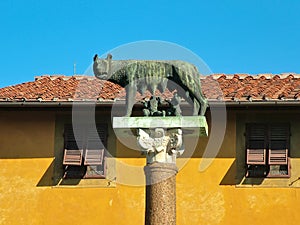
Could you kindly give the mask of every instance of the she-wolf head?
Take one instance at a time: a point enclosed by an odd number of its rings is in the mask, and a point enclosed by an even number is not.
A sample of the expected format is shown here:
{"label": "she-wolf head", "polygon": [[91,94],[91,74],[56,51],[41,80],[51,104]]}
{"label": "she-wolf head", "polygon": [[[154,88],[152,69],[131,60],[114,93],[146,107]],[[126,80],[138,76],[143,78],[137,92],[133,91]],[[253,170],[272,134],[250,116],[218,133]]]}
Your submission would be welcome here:
{"label": "she-wolf head", "polygon": [[97,54],[96,54],[93,59],[94,60],[93,69],[95,76],[100,79],[105,80],[109,78],[110,74],[111,70],[110,72],[112,56],[113,55],[109,54],[107,55],[106,59],[103,59],[99,58]]}

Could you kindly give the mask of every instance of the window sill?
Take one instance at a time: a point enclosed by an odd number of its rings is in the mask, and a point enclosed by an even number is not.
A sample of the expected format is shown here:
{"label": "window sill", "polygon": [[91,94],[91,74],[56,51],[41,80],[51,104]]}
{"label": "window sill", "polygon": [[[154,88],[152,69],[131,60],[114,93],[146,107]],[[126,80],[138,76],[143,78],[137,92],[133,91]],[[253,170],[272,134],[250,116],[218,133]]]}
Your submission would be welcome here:
{"label": "window sill", "polygon": [[57,185],[51,187],[56,188],[115,188],[116,186],[115,178],[114,180],[106,179],[97,179],[93,178],[83,179],[75,179],[70,178],[66,179],[62,179]]}
{"label": "window sill", "polygon": [[274,178],[276,177],[269,178],[265,177],[259,178],[251,178],[243,177],[243,178],[240,183],[236,184],[235,186],[238,188],[300,188],[300,181],[298,182],[293,182],[295,179],[287,177],[286,178],[284,177]]}

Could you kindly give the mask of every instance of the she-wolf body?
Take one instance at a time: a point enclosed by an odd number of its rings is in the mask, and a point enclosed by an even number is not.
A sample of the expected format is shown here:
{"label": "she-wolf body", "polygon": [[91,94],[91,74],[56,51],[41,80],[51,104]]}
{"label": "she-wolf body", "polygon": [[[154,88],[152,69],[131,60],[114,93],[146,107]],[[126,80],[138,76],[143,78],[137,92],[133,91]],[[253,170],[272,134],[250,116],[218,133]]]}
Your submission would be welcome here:
{"label": "she-wolf body", "polygon": [[[169,90],[176,89],[179,96],[183,97],[188,100],[190,98],[194,105],[194,115],[204,115],[207,107],[207,101],[202,93],[200,81],[200,74],[195,66],[187,62],[176,60],[165,61],[139,60],[112,60],[112,56],[108,55],[106,59],[101,59],[96,55],[94,58],[94,63],[93,68],[95,76],[100,79],[108,80],[114,83],[118,84],[126,89],[126,103],[127,107],[126,112],[126,116],[130,116],[134,105],[136,92],[138,91],[142,94],[148,89],[154,96],[156,89],[159,89],[162,93],[168,85]],[[168,80],[174,81],[173,85]],[[174,83],[175,83],[179,86],[175,87]]]}

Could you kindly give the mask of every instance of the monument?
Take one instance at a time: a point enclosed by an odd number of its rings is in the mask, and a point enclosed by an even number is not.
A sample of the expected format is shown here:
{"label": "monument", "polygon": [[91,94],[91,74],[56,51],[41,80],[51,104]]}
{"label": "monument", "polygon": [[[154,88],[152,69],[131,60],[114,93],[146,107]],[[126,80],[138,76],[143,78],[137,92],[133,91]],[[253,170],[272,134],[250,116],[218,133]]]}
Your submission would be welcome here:
{"label": "monument", "polygon": [[[200,82],[200,74],[195,66],[187,62],[176,60],[157,61],[153,60],[112,60],[110,53],[105,59],[101,59],[95,54],[93,67],[94,73],[97,78],[107,80],[126,88],[126,115],[123,117],[113,117],[113,128],[118,130],[131,129],[135,129],[137,136],[137,143],[141,150],[142,154],[146,155],[147,164],[144,168],[146,179],[146,199],[145,224],[150,225],[165,224],[172,225],[176,224],[176,175],[178,171],[176,164],[176,157],[184,153],[184,141],[185,131],[186,129],[199,131],[199,136],[207,136],[208,129],[206,119],[204,115],[207,107],[207,101],[203,95]],[[137,117],[132,117],[132,108],[135,102],[136,91],[144,94],[146,90],[150,91],[152,96],[144,102],[143,116]],[[188,116],[183,116],[180,105],[182,97],[193,106],[193,114]],[[171,91],[176,90],[173,94],[172,99],[162,99],[155,95],[157,88],[163,93],[167,87]],[[160,105],[163,100],[166,103],[164,107]]]}

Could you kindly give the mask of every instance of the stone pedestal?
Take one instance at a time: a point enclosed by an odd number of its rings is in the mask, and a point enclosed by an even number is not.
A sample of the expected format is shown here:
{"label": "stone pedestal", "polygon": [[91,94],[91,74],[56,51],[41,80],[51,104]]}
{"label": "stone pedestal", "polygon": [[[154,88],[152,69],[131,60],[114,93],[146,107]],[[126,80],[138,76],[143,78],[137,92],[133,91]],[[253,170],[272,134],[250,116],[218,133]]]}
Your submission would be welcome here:
{"label": "stone pedestal", "polygon": [[194,134],[198,136],[207,136],[207,124],[204,116],[180,116],[176,117],[115,117],[113,123],[113,127],[117,133],[117,135],[123,135],[122,132],[126,134],[126,129],[133,129],[137,135],[137,143],[140,148],[142,153],[147,156],[147,164],[144,168],[146,179],[146,200],[145,221],[145,225],[176,225],[176,175],[178,171],[176,164],[176,157],[183,153],[183,137],[184,133],[183,130],[188,131],[185,133]]}
{"label": "stone pedestal", "polygon": [[154,162],[144,167],[147,185],[146,186],[146,200],[145,221],[145,225],[176,225],[176,182],[177,166],[172,163],[158,163]]}

